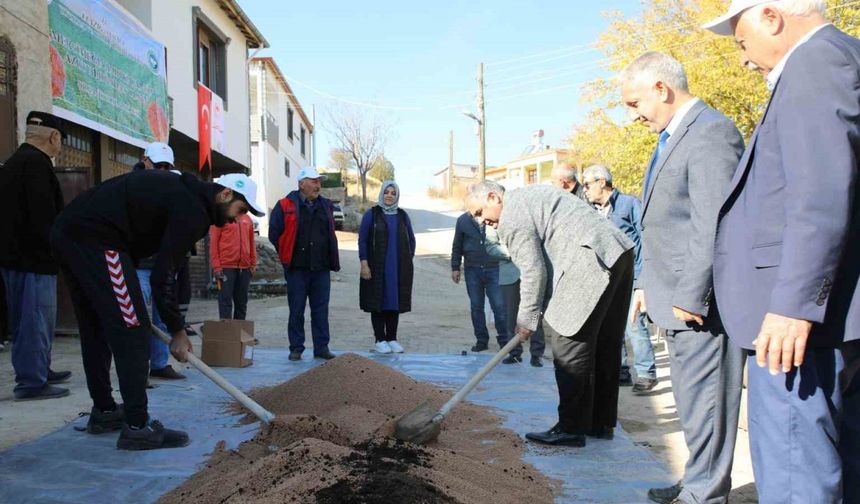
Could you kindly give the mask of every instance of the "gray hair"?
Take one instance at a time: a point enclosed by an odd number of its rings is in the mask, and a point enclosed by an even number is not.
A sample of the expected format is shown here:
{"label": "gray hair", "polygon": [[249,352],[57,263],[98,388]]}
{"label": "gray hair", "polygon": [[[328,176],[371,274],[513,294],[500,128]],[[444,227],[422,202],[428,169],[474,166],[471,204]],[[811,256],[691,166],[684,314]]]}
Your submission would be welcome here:
{"label": "gray hair", "polygon": [[561,163],[556,166],[552,169],[552,174],[556,174],[560,175],[565,179],[572,182],[578,181],[577,180],[576,170],[568,163]]}
{"label": "gray hair", "polygon": [[585,169],[583,176],[584,179],[593,178],[591,179],[597,180],[601,179],[605,180],[608,187],[612,187],[612,176],[610,170],[606,166],[602,165],[592,165]]}
{"label": "gray hair", "polygon": [[645,78],[651,78],[649,84],[659,81],[664,82],[672,88],[684,92],[688,92],[688,82],[684,67],[678,60],[667,54],[655,51],[649,51],[640,55],[625,67],[621,75],[622,81],[627,82]]}
{"label": "gray hair", "polygon": [[815,14],[825,15],[826,11],[826,0],[779,0],[761,6],[760,9],[767,7],[772,7],[784,14],[793,16],[804,17]]}
{"label": "gray hair", "polygon": [[485,180],[480,182],[470,185],[468,189],[467,198],[473,199],[484,200],[491,192],[496,194],[501,198],[504,194],[506,188],[497,182],[489,180]]}

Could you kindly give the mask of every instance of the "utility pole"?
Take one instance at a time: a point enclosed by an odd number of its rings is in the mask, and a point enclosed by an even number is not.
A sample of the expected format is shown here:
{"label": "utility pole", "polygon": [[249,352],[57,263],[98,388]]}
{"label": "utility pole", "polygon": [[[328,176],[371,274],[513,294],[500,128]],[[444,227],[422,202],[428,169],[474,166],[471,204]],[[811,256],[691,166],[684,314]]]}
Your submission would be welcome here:
{"label": "utility pole", "polygon": [[449,156],[448,171],[447,182],[448,196],[452,197],[454,193],[453,192],[454,177],[453,172],[454,168],[453,153],[453,143],[454,135],[453,130],[449,130]]}
{"label": "utility pole", "polygon": [[479,181],[485,180],[486,168],[485,129],[485,113],[484,92],[483,63],[479,63],[478,67],[477,82],[478,86],[477,95],[478,119],[479,127]]}

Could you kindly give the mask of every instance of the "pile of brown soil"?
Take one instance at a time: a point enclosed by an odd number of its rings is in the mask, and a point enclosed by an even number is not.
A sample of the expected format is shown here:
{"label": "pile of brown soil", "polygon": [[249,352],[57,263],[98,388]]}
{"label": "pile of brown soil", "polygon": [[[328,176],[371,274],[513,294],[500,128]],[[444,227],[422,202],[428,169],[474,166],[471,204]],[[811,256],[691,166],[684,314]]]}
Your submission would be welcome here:
{"label": "pile of brown soil", "polygon": [[393,439],[394,426],[398,417],[427,400],[440,407],[451,393],[414,380],[386,366],[353,354],[346,354],[321,365],[285,383],[251,392],[250,396],[279,417],[236,450],[226,450],[220,443],[205,468],[159,501],[164,504],[248,503],[261,504],[290,503],[325,504],[504,504],[551,503],[553,482],[522,461],[523,445],[516,433],[500,428],[500,418],[483,407],[463,402],[445,419],[439,439],[423,447]]}

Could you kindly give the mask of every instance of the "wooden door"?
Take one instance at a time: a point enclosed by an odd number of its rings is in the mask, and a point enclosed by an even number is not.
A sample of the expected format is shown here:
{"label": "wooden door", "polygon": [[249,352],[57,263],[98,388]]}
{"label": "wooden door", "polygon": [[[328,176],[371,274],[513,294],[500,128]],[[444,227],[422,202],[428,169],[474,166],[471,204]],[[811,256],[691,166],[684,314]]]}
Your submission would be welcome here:
{"label": "wooden door", "polygon": [[16,63],[14,47],[5,37],[0,37],[0,163],[5,162],[15,150],[17,146],[16,105]]}

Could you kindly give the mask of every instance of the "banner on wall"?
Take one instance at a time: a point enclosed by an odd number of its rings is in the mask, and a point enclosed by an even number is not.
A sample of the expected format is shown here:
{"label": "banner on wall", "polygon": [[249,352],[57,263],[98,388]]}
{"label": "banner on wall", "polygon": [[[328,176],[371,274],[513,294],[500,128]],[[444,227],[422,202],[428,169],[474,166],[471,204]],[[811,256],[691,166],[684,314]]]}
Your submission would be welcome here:
{"label": "banner on wall", "polygon": [[153,141],[167,142],[169,136],[167,79],[164,46],[153,38],[145,27],[110,0],[48,0],[50,40],[51,83],[54,113],[66,119],[104,133],[124,142],[142,147]]}

